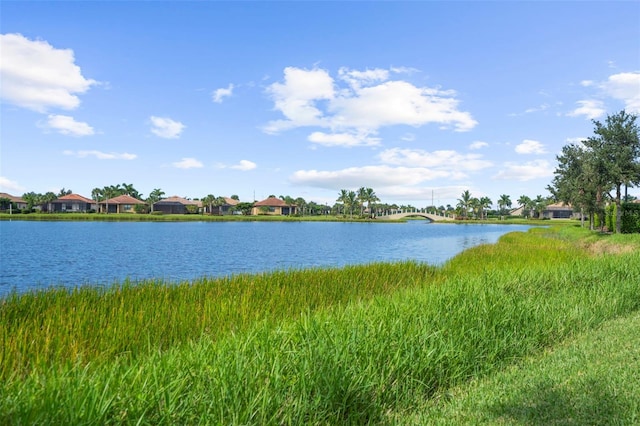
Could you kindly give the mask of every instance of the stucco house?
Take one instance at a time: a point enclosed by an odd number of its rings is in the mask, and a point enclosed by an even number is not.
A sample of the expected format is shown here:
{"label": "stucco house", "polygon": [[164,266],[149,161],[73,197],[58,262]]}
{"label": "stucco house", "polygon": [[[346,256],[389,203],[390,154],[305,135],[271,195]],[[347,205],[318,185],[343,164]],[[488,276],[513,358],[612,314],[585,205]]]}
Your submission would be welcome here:
{"label": "stucco house", "polygon": [[146,205],[146,203],[128,195],[121,195],[119,196],[102,201],[99,204],[99,208],[100,212],[115,213],[135,213],[135,205]]}
{"label": "stucco house", "polygon": [[177,196],[172,196],[161,200],[153,204],[153,212],[161,212],[165,214],[185,214],[190,213],[194,210],[199,213],[202,207],[202,202],[191,200]]}
{"label": "stucco house", "polygon": [[227,215],[234,214],[234,208],[240,201],[228,197],[224,197],[225,203],[221,205],[214,205],[210,207],[207,203],[203,205],[203,209],[205,213],[215,215]]}
{"label": "stucco house", "polygon": [[276,197],[270,197],[266,199],[255,203],[252,209],[252,215],[292,215],[296,214],[297,210],[297,206],[294,204],[288,204],[284,201]]}
{"label": "stucco house", "polygon": [[[547,205],[545,209],[542,214],[543,218],[554,219],[570,219],[574,217],[573,209],[571,205],[563,203],[555,203],[553,204]],[[578,211],[578,218],[580,213]]]}
{"label": "stucco house", "polygon": [[0,205],[0,209],[4,209],[9,210],[15,207],[20,210],[27,208],[27,202],[20,197],[14,196],[10,194],[6,193],[0,193],[0,199],[8,199],[11,205]]}
{"label": "stucco house", "polygon": [[69,195],[62,196],[48,203],[48,211],[53,212],[88,212],[95,206],[95,201],[78,194],[67,194]]}

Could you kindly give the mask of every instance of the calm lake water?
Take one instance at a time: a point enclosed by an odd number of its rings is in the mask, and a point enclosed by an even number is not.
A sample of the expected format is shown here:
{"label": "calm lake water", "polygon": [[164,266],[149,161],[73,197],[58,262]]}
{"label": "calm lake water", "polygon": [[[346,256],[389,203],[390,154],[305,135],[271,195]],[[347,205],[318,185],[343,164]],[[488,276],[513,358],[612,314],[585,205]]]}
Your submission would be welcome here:
{"label": "calm lake water", "polygon": [[169,281],[187,280],[204,276],[223,276],[247,272],[258,272],[280,269],[337,266],[385,261],[413,260],[435,264],[440,264],[467,248],[484,243],[493,243],[503,234],[513,231],[524,231],[530,227],[522,225],[488,225],[432,224],[421,219],[404,223],[278,222],[58,222],[0,221],[0,297],[14,289],[22,292],[54,285],[75,286],[84,284],[103,285],[130,279],[160,278]]}

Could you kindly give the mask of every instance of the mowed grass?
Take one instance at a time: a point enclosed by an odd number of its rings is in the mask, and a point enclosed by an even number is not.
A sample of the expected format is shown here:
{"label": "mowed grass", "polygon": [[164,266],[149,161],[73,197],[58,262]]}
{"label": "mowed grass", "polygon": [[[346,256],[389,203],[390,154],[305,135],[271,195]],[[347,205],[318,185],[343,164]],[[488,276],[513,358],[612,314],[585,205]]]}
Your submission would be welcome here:
{"label": "mowed grass", "polygon": [[539,355],[530,357],[520,363],[481,380],[476,380],[442,392],[427,401],[415,401],[415,405],[409,410],[395,414],[400,423],[409,424],[437,425],[462,424],[523,424],[556,425],[640,424],[640,313],[636,312],[627,316],[608,321],[595,329],[581,334]]}
{"label": "mowed grass", "polygon": [[[437,401],[445,392],[492,376],[542,354],[566,340],[605,326],[607,321],[637,312],[640,309],[640,250],[620,248],[638,241],[632,237],[612,240],[570,227],[535,230],[505,235],[498,244],[474,247],[439,268],[407,263],[387,264],[302,273],[295,282],[314,290],[286,299],[291,288],[277,284],[295,273],[264,274],[266,290],[256,293],[256,305],[242,304],[243,297],[224,304],[230,316],[247,319],[237,328],[225,325],[215,331],[200,324],[191,331],[174,331],[175,336],[190,336],[171,343],[162,340],[174,327],[176,330],[192,330],[193,312],[199,312],[201,298],[191,298],[198,283],[172,287],[172,299],[164,296],[167,285],[127,286],[109,291],[132,292],[120,302],[135,307],[106,337],[108,343],[91,355],[69,356],[62,351],[49,351],[46,358],[37,353],[42,346],[29,346],[30,340],[63,341],[63,336],[76,333],[67,319],[80,310],[50,308],[68,305],[63,293],[15,296],[2,303],[2,327],[10,317],[11,328],[3,328],[3,364],[10,364],[0,383],[0,424],[86,424],[137,423],[137,424],[429,424],[429,401]],[[158,309],[161,305],[177,306],[175,315],[164,321],[135,320],[146,304]],[[594,254],[589,248],[605,240],[620,249]],[[611,411],[595,412],[593,424],[607,423]],[[139,336],[135,351],[113,348]],[[497,421],[519,421],[515,414],[495,414]],[[101,323],[106,328],[109,310],[88,313],[103,318]],[[255,278],[244,277],[247,281],[234,290],[242,294]],[[303,300],[318,292],[325,295],[306,305]],[[57,315],[60,326],[44,325]],[[270,317],[271,306],[279,306],[280,314]],[[264,314],[255,314],[250,306],[262,306]],[[86,347],[100,348],[100,337]],[[102,302],[110,298],[105,293],[94,297]],[[362,296],[363,288],[381,288]],[[345,298],[351,286],[363,285]],[[200,283],[206,287],[217,285],[217,281]],[[289,301],[281,304],[272,300],[283,298]]]}

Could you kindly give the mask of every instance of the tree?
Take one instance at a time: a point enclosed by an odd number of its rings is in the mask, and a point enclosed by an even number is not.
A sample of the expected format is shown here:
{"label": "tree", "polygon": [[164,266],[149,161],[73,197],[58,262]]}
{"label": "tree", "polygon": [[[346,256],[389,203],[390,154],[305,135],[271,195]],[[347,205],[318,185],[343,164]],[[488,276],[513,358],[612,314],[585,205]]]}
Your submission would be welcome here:
{"label": "tree", "polygon": [[343,203],[345,211],[342,213],[346,213],[346,209],[349,208],[350,216],[352,219],[353,209],[358,203],[358,198],[356,192],[347,190],[346,189],[342,189],[337,200],[339,202]]}
{"label": "tree", "polygon": [[532,202],[532,201],[529,196],[524,195],[522,195],[518,198],[517,202],[520,206],[522,209],[522,213],[525,218],[531,217],[530,216],[529,208]]}
{"label": "tree", "polygon": [[357,198],[361,205],[361,215],[365,214],[364,213],[364,207],[365,203],[366,203],[370,218],[374,216],[371,208],[371,204],[380,201],[375,192],[372,188],[361,187],[358,191]]}
{"label": "tree", "polygon": [[461,198],[458,199],[458,207],[459,207],[462,214],[465,219],[468,218],[468,213],[471,206],[472,197],[469,190],[466,190],[461,194]]}
{"label": "tree", "polygon": [[165,194],[165,192],[158,188],[156,188],[151,191],[146,201],[149,204],[151,212],[153,212],[153,204],[161,200],[162,198]]}
{"label": "tree", "polygon": [[46,211],[50,212],[51,210],[51,202],[57,199],[58,198],[54,192],[49,191],[43,195],[40,196],[39,203],[42,204],[47,204]]}
{"label": "tree", "polygon": [[539,219],[543,219],[543,213],[548,204],[548,200],[540,195],[537,195],[537,196],[533,201]]}
{"label": "tree", "polygon": [[497,203],[499,207],[500,211],[501,219],[502,219],[506,212],[506,209],[511,207],[512,203],[509,195],[503,194],[502,195],[501,194]]}
{"label": "tree", "polygon": [[628,114],[623,110],[619,113],[607,116],[604,126],[600,121],[593,121],[595,128],[595,136],[590,137],[584,142],[586,147],[592,150],[594,155],[604,166],[602,172],[607,183],[615,188],[616,194],[614,199],[616,204],[616,232],[620,234],[621,218],[621,185],[631,186],[640,184],[640,129],[636,123],[637,115]]}
{"label": "tree", "polygon": [[208,213],[211,214],[213,213],[213,205],[216,201],[216,197],[212,194],[208,194],[207,196],[203,197],[201,201],[202,201],[203,205],[207,205],[208,207]]}
{"label": "tree", "polygon": [[72,194],[73,193],[71,189],[67,190],[63,187],[59,192],[57,195],[57,197],[60,197]]}
{"label": "tree", "polygon": [[493,203],[491,199],[489,197],[485,196],[479,199],[480,215],[480,219],[486,219],[486,215],[485,212],[490,208]]}

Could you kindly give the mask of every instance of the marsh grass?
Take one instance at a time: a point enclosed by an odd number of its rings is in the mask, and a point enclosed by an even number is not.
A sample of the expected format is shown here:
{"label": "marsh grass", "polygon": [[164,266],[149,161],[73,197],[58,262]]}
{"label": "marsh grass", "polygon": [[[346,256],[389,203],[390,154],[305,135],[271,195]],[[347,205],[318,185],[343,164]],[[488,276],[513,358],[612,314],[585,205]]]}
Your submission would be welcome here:
{"label": "marsh grass", "polygon": [[386,294],[427,281],[435,272],[435,268],[424,264],[406,262],[391,265],[379,264],[332,269],[289,270],[252,275],[239,275],[223,278],[204,278],[176,284],[157,281],[127,282],[106,287],[85,286],[72,289],[59,288],[24,294],[13,293],[0,302],[0,381],[54,366],[105,362],[118,357],[134,358],[156,351],[160,351],[205,337],[214,341],[227,335],[241,332],[261,321],[272,323],[294,319],[303,314],[371,298],[376,295]]}
{"label": "marsh grass", "polygon": [[[31,424],[35,423],[240,424],[370,424],[411,422],[415,415],[396,417],[417,401],[426,401],[449,388],[483,378],[527,357],[536,356],[565,340],[598,327],[608,320],[640,310],[640,251],[590,257],[573,239],[562,236],[562,230],[550,229],[504,235],[498,244],[471,248],[438,269],[412,264],[374,265],[301,275],[295,281],[318,292],[324,286],[334,290],[313,303],[285,308],[312,295],[298,296],[281,305],[285,314],[271,318],[253,314],[243,296],[224,306],[241,310],[237,318],[247,318],[245,326],[232,332],[210,333],[202,324],[195,328],[196,333],[179,344],[159,345],[157,339],[174,326],[160,326],[158,331],[135,329],[149,341],[137,356],[106,355],[98,362],[54,356],[43,362],[12,364],[22,369],[19,375],[8,370],[0,386],[0,423]],[[28,296],[35,301],[21,306],[22,295],[4,302],[2,315],[11,305],[13,333],[22,322],[52,329],[46,322],[52,305],[68,306],[62,294]],[[173,287],[177,293],[172,298],[161,296],[164,286],[152,286],[143,298],[125,297],[118,303],[139,306],[123,318],[135,320],[143,304],[180,306],[172,321],[189,323],[198,304],[182,302],[191,287]],[[250,292],[261,305],[269,306],[269,294],[285,297],[295,288],[274,286],[290,274],[265,275],[269,283],[263,292]],[[394,280],[404,285],[362,298],[362,287],[343,299],[350,286],[375,286],[383,286]],[[29,351],[39,348],[27,346],[4,360],[30,356]],[[48,339],[60,339],[70,324],[61,319],[60,329]],[[233,291],[243,293],[253,278],[246,276]],[[107,352],[125,339],[119,337],[105,347]],[[48,301],[32,316],[38,298]],[[29,341],[26,330],[19,341]],[[95,295],[101,301],[109,298],[105,295]],[[342,283],[335,287],[326,279]],[[97,316],[111,317],[101,310]],[[122,332],[116,327],[110,333]]]}

